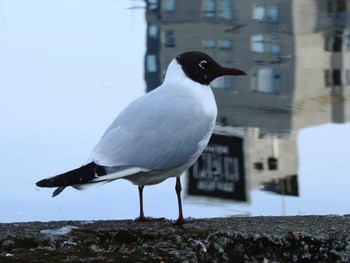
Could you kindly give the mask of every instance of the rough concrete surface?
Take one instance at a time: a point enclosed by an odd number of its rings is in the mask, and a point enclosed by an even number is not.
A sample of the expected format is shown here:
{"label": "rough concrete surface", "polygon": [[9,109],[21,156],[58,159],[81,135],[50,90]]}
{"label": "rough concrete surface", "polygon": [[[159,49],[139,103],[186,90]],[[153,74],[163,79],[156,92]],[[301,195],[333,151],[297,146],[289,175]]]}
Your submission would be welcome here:
{"label": "rough concrete surface", "polygon": [[243,217],[204,219],[180,226],[175,225],[170,221],[166,220],[158,222],[139,222],[130,220],[116,221],[74,221],[38,222],[0,224],[0,262],[350,262],[350,216],[297,216],[295,217]]}

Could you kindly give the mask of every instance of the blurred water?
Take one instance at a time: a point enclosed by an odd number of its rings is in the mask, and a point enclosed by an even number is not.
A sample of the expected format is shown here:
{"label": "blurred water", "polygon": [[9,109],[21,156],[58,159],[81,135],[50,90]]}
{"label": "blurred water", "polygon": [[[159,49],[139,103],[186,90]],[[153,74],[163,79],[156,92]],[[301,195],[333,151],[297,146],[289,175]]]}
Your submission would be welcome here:
{"label": "blurred water", "polygon": [[[189,174],[182,177],[185,216],[208,217],[250,215],[348,214],[350,195],[348,188],[350,181],[347,166],[350,160],[350,105],[349,101],[350,65],[349,1],[251,1],[213,1],[214,5],[201,4],[201,1],[105,1],[93,3],[62,1],[38,1],[21,9],[10,1],[2,1],[0,25],[0,68],[3,99],[0,105],[1,180],[0,193],[0,222],[26,221],[111,219],[134,218],[138,216],[138,193],[136,187],[123,180],[82,192],[69,188],[56,198],[51,198],[51,190],[36,188],[34,183],[39,179],[75,168],[84,163],[90,151],[114,117],[132,100],[161,83],[167,65],[174,56],[187,50],[200,50],[211,55],[222,65],[241,68],[249,74],[244,78],[221,78],[212,83],[219,110],[218,124],[210,146]],[[177,208],[174,179],[170,179],[161,184],[145,188],[145,215],[177,218]]]}
{"label": "blurred water", "polygon": [[[349,54],[350,49],[349,18],[350,1],[321,1],[220,1],[193,2],[177,1],[175,5],[157,5],[150,1],[146,15],[148,26],[146,62],[146,80],[148,91],[160,83],[167,64],[176,54],[186,50],[202,50],[210,54],[223,65],[241,68],[249,73],[247,78],[222,77],[211,83],[219,109],[218,124],[209,146],[187,177],[188,187],[187,204],[195,206],[202,202],[202,207],[222,206],[220,214],[277,215],[348,213],[347,202],[350,196],[345,186],[349,183],[346,166],[349,159],[350,79]],[[151,70],[147,58],[156,58],[158,70]],[[233,200],[240,202],[235,205]]]}

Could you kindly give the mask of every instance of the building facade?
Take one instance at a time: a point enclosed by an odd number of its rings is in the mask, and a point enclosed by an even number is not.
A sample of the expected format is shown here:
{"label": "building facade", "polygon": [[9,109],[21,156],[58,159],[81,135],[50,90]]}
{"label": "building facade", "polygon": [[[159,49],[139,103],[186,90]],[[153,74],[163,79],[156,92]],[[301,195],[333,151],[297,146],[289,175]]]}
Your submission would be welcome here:
{"label": "building facade", "polygon": [[[145,57],[145,77],[148,91],[158,86],[164,77],[167,65],[177,55],[188,50],[198,50],[209,54],[222,65],[241,68],[248,73],[247,77],[233,78],[229,76],[221,77],[211,83],[218,105],[218,114],[216,134],[221,133],[225,130],[227,135],[243,138],[244,166],[247,190],[268,185],[267,190],[285,194],[298,195],[297,177],[298,171],[298,158],[296,136],[298,129],[325,123],[341,123],[350,121],[349,97],[350,71],[350,29],[349,24],[350,2],[342,0],[249,0],[245,1],[233,0],[148,0],[146,16],[147,24],[147,51]],[[270,190],[274,182],[283,182],[283,190]]]}

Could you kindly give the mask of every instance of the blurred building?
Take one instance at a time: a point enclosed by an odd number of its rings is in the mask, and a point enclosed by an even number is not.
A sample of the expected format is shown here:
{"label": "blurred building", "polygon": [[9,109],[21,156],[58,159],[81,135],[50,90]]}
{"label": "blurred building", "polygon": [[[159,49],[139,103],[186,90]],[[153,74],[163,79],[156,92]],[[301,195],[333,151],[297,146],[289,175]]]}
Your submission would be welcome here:
{"label": "blurred building", "polygon": [[[224,76],[211,83],[218,105],[218,126],[213,137],[219,134],[243,139],[242,149],[244,153],[239,163],[244,166],[244,183],[247,190],[260,186],[269,191],[283,194],[298,195],[297,175],[298,171],[298,158],[295,131],[305,127],[332,122],[341,123],[350,120],[349,98],[350,70],[350,33],[348,22],[350,2],[342,0],[245,0],[148,0],[146,16],[147,24],[147,51],[145,57],[145,76],[148,92],[160,84],[165,74],[167,65],[177,55],[188,50],[197,50],[205,52],[212,56],[222,65],[241,68],[248,73],[248,77],[236,77]],[[276,182],[282,182],[284,186],[278,188]]]}

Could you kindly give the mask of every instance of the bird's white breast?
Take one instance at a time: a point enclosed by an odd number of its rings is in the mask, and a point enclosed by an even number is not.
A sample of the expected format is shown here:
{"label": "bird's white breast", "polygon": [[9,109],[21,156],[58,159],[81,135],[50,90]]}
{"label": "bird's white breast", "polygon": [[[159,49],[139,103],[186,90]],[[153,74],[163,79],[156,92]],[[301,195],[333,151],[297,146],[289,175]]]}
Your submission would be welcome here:
{"label": "bird's white breast", "polygon": [[174,59],[169,65],[167,70],[165,79],[163,85],[160,86],[159,89],[164,89],[164,93],[165,92],[177,93],[178,96],[187,96],[192,98],[201,101],[201,108],[196,110],[206,112],[209,116],[213,116],[216,120],[217,108],[214,95],[209,85],[203,85],[188,78],[183,71],[181,65]]}
{"label": "bird's white breast", "polygon": [[179,65],[175,59],[169,64],[169,65],[164,83],[161,87],[168,92],[176,93],[180,96],[187,96],[193,99],[194,102],[198,102],[193,104],[194,117],[193,122],[196,126],[196,122],[205,121],[207,122],[207,131],[201,141],[198,142],[198,149],[195,154],[193,154],[191,162],[192,163],[196,160],[203,151],[207,145],[214,129],[217,115],[217,107],[214,95],[209,85],[203,85],[192,80],[186,76],[182,69],[181,65]]}

